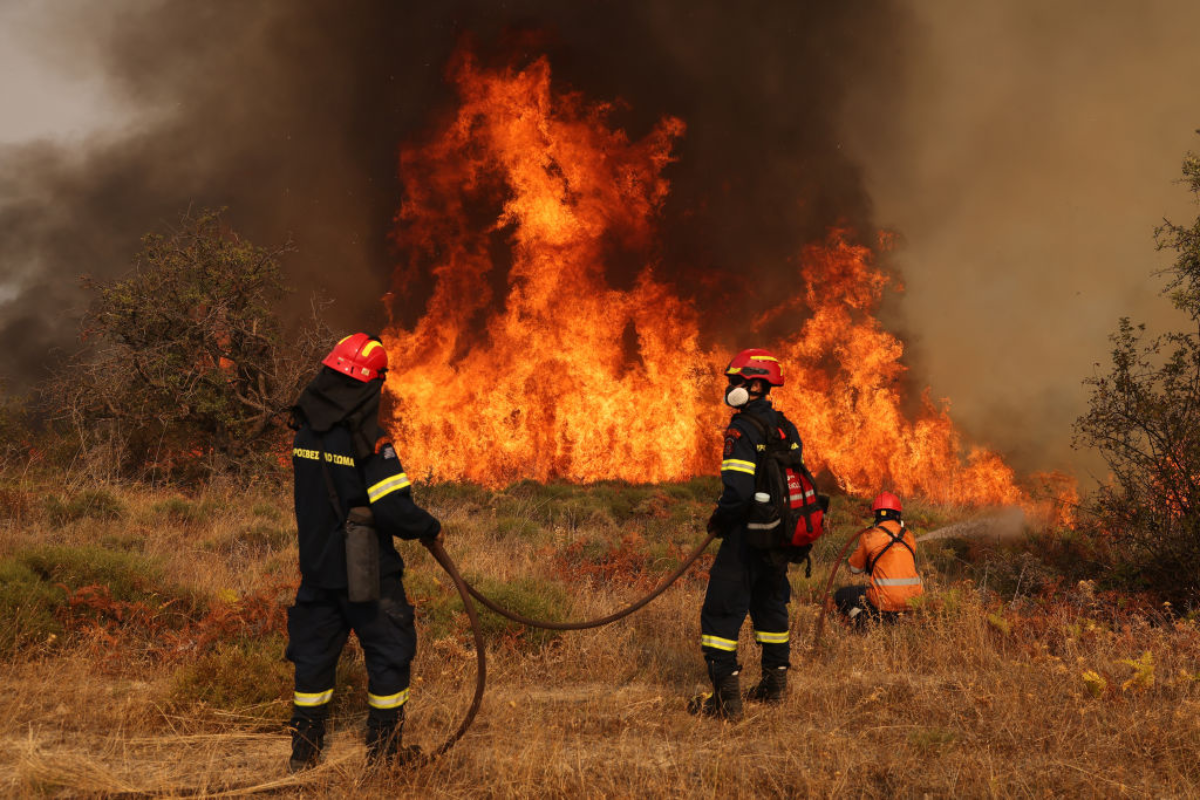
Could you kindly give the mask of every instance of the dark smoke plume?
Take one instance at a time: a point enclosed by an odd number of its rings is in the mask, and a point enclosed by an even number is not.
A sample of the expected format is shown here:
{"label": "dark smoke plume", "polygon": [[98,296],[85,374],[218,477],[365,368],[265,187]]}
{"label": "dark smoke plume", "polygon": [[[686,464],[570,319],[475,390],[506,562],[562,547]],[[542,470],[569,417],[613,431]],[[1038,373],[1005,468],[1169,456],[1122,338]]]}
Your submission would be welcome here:
{"label": "dark smoke plume", "polygon": [[381,298],[398,258],[388,234],[401,199],[396,171],[398,145],[419,139],[456,101],[443,73],[457,47],[473,41],[484,59],[525,61],[547,53],[557,82],[597,100],[623,100],[616,117],[636,138],[665,113],[683,117],[689,129],[667,174],[674,184],[662,222],[661,275],[695,291],[701,307],[716,310],[736,331],[760,298],[770,298],[793,278],[798,249],[840,221],[869,234],[871,209],[859,170],[839,145],[838,118],[857,84],[898,79],[906,20],[891,2],[730,4],[716,0],[681,0],[620,4],[601,2],[352,2],[259,3],[170,1],[69,7],[46,34],[47,44],[80,60],[76,69],[101,71],[119,96],[140,111],[130,129],[72,146],[38,143],[0,150],[0,279],[19,286],[17,299],[0,303],[0,374],[16,389],[43,378],[48,352],[70,353],[77,344],[77,320],[86,301],[77,284],[83,272],[105,280],[126,271],[142,234],[171,226],[188,207],[228,207],[227,222],[260,245],[293,240],[298,250],[287,263],[298,315],[315,289],[334,299],[333,322],[349,328],[377,328],[383,322]]}

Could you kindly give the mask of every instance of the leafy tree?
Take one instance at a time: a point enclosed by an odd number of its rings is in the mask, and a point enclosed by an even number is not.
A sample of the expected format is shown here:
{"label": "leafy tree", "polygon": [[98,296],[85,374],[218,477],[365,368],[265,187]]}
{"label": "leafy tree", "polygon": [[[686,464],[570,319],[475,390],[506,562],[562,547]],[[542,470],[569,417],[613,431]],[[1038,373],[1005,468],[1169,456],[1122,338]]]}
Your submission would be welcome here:
{"label": "leafy tree", "polygon": [[286,332],[277,310],[286,293],[278,263],[291,246],[265,248],[249,243],[223,224],[219,210],[185,215],[178,229],[166,235],[148,234],[128,276],[108,283],[85,282],[97,295],[83,323],[84,350],[50,386],[46,404],[62,408],[94,461],[102,468],[176,476],[252,470],[277,453],[284,433],[285,414],[328,346],[330,335],[314,304],[312,320],[297,333]]}
{"label": "leafy tree", "polygon": [[[1111,373],[1084,381],[1091,389],[1088,412],[1075,422],[1076,444],[1098,448],[1110,469],[1111,479],[1090,498],[1091,520],[1112,539],[1121,558],[1120,571],[1141,585],[1193,603],[1200,582],[1200,216],[1188,227],[1165,221],[1156,231],[1157,248],[1176,251],[1176,260],[1168,270],[1165,293],[1191,320],[1185,329],[1148,338],[1144,325],[1135,325],[1127,318],[1121,319],[1118,332],[1109,338],[1113,345]],[[1184,181],[1200,204],[1200,158],[1189,152],[1183,166]]]}

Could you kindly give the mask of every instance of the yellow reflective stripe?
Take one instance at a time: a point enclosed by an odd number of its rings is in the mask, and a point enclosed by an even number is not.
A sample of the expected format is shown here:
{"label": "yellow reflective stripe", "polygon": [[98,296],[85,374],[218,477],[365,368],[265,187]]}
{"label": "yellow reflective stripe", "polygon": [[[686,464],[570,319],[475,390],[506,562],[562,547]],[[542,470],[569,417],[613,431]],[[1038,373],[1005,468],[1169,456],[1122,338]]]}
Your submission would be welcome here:
{"label": "yellow reflective stripe", "polygon": [[384,696],[380,696],[368,693],[368,702],[369,706],[379,709],[392,709],[403,705],[408,701],[410,689],[406,688],[400,692],[395,694]]}
{"label": "yellow reflective stripe", "polygon": [[375,502],[390,493],[410,486],[411,483],[406,473],[402,473],[388,478],[368,488],[368,497],[370,502]]}
{"label": "yellow reflective stripe", "polygon": [[746,473],[751,475],[755,474],[755,465],[753,462],[736,459],[727,459],[722,462],[721,467],[721,471],[734,471]]}
{"label": "yellow reflective stripe", "polygon": [[737,647],[737,641],[723,638],[711,635],[702,635],[701,642],[702,646],[725,651],[736,651]]}
{"label": "yellow reflective stripe", "polygon": [[797,443],[792,443],[791,448],[791,449],[796,450],[794,449],[799,449],[800,445]]}
{"label": "yellow reflective stripe", "polygon": [[771,356],[759,355],[750,356],[750,360],[763,361],[769,361],[779,363],[779,359]]}
{"label": "yellow reflective stripe", "polygon": [[361,351],[360,355],[365,357],[371,353],[374,349],[382,347],[381,343],[370,339]]}
{"label": "yellow reflective stripe", "polygon": [[310,707],[323,705],[329,703],[333,695],[333,688],[327,691],[316,693],[305,693],[297,691],[294,692],[294,704],[298,706],[303,706]]}
{"label": "yellow reflective stripe", "polygon": [[788,643],[791,631],[775,632],[765,632],[756,630],[755,633],[756,642],[761,643]]}

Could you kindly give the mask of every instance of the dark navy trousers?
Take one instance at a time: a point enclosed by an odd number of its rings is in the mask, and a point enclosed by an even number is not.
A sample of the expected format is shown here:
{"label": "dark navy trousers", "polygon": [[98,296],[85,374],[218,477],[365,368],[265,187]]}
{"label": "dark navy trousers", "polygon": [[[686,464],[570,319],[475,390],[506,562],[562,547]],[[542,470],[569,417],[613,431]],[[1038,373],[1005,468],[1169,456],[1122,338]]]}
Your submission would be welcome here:
{"label": "dark navy trousers", "polygon": [[315,721],[324,719],[333,695],[337,662],[350,633],[354,631],[363,649],[368,675],[369,717],[382,722],[396,719],[408,699],[411,663],[416,653],[416,638],[413,609],[406,596],[400,572],[382,578],[380,601],[364,603],[350,603],[345,589],[325,589],[303,585],[298,590],[295,603],[288,611],[289,642],[286,655],[295,668],[294,719]]}
{"label": "dark navy trousers", "polygon": [[737,655],[737,643],[740,630],[748,612],[754,625],[755,637],[762,650],[762,666],[764,670],[790,666],[789,624],[787,607],[790,600],[791,590],[787,575],[787,563],[775,563],[769,552],[750,546],[740,530],[733,530],[723,539],[713,565],[701,614],[702,647],[711,679],[718,680],[740,670]]}

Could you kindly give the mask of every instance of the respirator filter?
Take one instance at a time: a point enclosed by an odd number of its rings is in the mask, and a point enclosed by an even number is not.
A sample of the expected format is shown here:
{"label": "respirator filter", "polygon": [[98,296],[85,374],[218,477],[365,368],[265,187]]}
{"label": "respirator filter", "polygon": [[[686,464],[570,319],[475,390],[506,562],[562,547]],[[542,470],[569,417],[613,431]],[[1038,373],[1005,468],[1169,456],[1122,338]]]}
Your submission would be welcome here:
{"label": "respirator filter", "polygon": [[729,406],[735,408],[739,408],[745,405],[748,401],[750,397],[748,390],[744,385],[739,385],[728,388],[725,394],[725,403]]}

